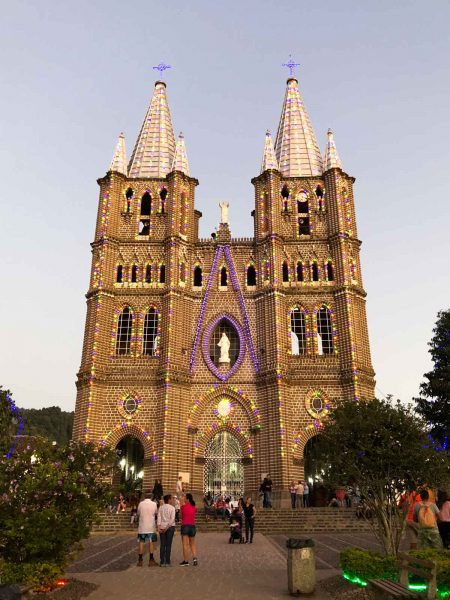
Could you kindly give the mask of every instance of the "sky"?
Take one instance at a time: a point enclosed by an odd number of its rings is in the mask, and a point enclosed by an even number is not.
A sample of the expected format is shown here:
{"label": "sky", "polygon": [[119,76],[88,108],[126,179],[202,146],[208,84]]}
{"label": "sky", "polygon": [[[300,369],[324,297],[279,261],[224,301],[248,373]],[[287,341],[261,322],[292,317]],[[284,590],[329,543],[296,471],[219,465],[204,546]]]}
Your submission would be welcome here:
{"label": "sky", "polygon": [[219,200],[230,201],[230,224],[233,236],[251,236],[254,195],[250,179],[259,174],[266,128],[276,134],[288,72],[281,66],[291,55],[300,66],[296,72],[303,98],[321,148],[325,146],[327,128],[332,127],[344,170],[354,177],[358,232],[362,245],[362,274],[367,296],[369,334],[379,396],[390,393],[406,402],[417,394],[423,373],[431,368],[427,346],[438,311],[450,308],[449,255],[449,194],[450,84],[448,62],[450,54],[450,4],[446,1],[341,1],[231,0],[227,2],[163,0],[91,1],[17,0],[3,4],[0,28],[0,134],[2,292],[0,296],[0,384],[12,391],[18,407],[60,406],[66,410],[74,409],[76,374],[80,363],[90,265],[90,243],[93,239],[98,199],[97,179],[107,173],[119,132],[124,131],[129,157],[153,92],[156,71],[151,68],[163,61],[174,67],[166,73],[167,92],[175,130],[184,132],[191,175],[199,179],[195,207],[203,212],[200,235],[206,238],[219,222]]}

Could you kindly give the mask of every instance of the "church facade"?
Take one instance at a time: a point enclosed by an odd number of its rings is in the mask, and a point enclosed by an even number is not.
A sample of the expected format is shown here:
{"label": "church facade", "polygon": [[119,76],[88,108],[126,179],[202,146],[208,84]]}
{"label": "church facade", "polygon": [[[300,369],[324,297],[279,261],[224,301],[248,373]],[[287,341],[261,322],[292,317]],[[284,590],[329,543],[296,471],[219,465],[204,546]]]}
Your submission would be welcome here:
{"label": "church facade", "polygon": [[371,363],[353,191],[354,179],[343,171],[331,130],[322,156],[295,78],[291,77],[287,83],[276,140],[266,133],[260,174],[252,179],[255,197],[252,238],[233,238],[228,223],[228,202],[221,202],[221,222],[211,239],[198,238],[200,212],[195,209],[196,179],[190,175],[184,137],[175,140],[165,84],[158,80],[129,164],[126,159],[124,138],[121,133],[108,173],[99,180],[100,192],[95,238],[92,244],[92,264],[81,366],[78,374],[74,438],[119,448],[122,480],[142,479],[145,490],[159,477],[166,491],[173,491],[180,473],[191,490],[238,495],[256,491],[263,476],[269,473],[276,489],[286,491],[289,481],[305,477],[304,448],[319,431],[332,402],[343,397],[356,400],[373,398],[375,381]]}

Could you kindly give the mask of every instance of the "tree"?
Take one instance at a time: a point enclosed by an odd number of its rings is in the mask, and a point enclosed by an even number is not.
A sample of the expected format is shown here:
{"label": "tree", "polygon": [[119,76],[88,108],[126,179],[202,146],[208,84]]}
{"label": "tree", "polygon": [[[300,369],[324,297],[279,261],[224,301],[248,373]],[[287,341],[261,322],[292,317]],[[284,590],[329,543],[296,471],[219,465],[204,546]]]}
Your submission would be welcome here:
{"label": "tree", "polygon": [[424,422],[408,407],[389,398],[385,400],[376,399],[362,402],[342,401],[332,408],[319,440],[326,463],[324,479],[331,485],[338,486],[345,484],[357,485],[365,498],[373,516],[372,527],[386,554],[397,554],[405,520],[406,513],[398,508],[399,497],[403,493],[411,491],[422,485],[438,485],[448,478],[448,456],[446,452],[437,452],[429,442]]}
{"label": "tree", "polygon": [[71,438],[73,423],[74,413],[62,411],[60,407],[54,406],[40,409],[21,409],[21,413],[24,421],[24,433],[28,435],[46,437],[51,441],[55,441],[59,444],[67,444]]}
{"label": "tree", "polygon": [[0,555],[4,562],[2,568],[2,580],[33,584],[47,584],[63,571],[68,556],[76,543],[87,537],[98,512],[109,501],[111,471],[116,461],[116,454],[108,448],[96,448],[93,444],[73,443],[61,447],[47,440],[37,438],[18,450],[8,459],[3,459],[0,464]]}
{"label": "tree", "polygon": [[15,445],[15,438],[22,431],[23,423],[21,416],[13,401],[11,393],[9,390],[4,390],[0,385],[0,456],[2,457],[10,453]]}
{"label": "tree", "polygon": [[439,312],[431,341],[428,345],[434,366],[433,370],[424,374],[425,381],[420,385],[420,397],[415,399],[417,413],[425,419],[430,427],[430,432],[434,439],[438,440],[440,444],[446,446],[450,435],[450,310]]}

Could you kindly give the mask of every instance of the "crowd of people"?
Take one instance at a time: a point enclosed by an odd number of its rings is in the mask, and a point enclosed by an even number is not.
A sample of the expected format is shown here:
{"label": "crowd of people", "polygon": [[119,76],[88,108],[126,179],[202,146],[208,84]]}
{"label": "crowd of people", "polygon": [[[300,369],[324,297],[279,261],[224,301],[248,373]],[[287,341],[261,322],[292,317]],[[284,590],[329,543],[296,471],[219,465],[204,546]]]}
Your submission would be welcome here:
{"label": "crowd of people", "polygon": [[439,549],[441,548],[450,549],[450,500],[446,491],[439,490],[437,500],[432,489],[426,488],[415,491],[408,494],[403,494],[399,503],[399,508],[404,510],[406,514],[406,532],[410,547],[410,549],[434,548]]}

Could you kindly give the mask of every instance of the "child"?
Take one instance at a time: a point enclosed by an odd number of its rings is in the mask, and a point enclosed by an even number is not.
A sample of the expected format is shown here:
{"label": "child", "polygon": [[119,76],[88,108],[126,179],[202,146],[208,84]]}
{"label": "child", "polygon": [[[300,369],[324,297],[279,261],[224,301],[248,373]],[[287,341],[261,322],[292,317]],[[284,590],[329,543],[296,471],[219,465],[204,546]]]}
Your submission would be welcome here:
{"label": "child", "polygon": [[237,516],[233,516],[231,519],[230,526],[230,535],[229,542],[230,544],[234,543],[235,539],[239,539],[239,543],[242,543],[242,539],[241,524]]}

